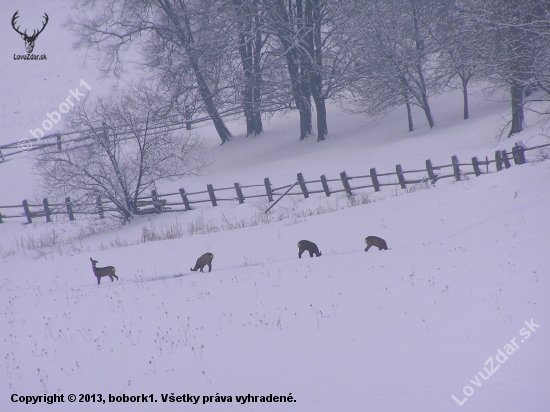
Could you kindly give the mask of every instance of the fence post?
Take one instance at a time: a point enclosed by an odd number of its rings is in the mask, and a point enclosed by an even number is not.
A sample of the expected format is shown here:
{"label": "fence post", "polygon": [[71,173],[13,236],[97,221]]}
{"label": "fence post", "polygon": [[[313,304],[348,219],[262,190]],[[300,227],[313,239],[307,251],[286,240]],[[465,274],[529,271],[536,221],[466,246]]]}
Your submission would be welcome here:
{"label": "fence post", "polygon": [[244,203],[244,198],[241,187],[240,187],[239,183],[234,183],[234,186],[236,191],[237,197],[238,199],[240,204]]}
{"label": "fence post", "polygon": [[305,198],[308,198],[309,196],[308,192],[302,173],[298,173],[297,176],[300,187],[303,193]]}
{"label": "fence post", "polygon": [[497,150],[495,153],[496,168],[498,172],[499,171],[502,170],[502,154],[501,152]]}
{"label": "fence post", "polygon": [[207,184],[207,190],[209,194],[209,196],[213,206],[217,206],[217,202],[212,184]]}
{"label": "fence post", "polygon": [[323,188],[325,193],[327,197],[330,197],[331,194],[329,189],[327,181],[325,175],[323,175],[320,177]]}
{"label": "fence post", "polygon": [[456,156],[452,156],[452,162],[455,179],[456,181],[460,181],[461,180],[460,173],[460,169],[458,163],[459,163],[457,158]]}
{"label": "fence post", "polygon": [[181,188],[179,189],[180,195],[184,204],[185,208],[186,211],[191,210],[191,208],[186,194],[183,188]]}
{"label": "fence post", "polygon": [[266,188],[266,193],[270,202],[273,201],[273,195],[269,178],[265,178],[264,180],[265,190]]}
{"label": "fence post", "polygon": [[4,158],[1,150],[0,148],[0,163],[4,162]]}
{"label": "fence post", "polygon": [[62,139],[61,134],[57,134],[56,136],[57,140],[57,150],[60,151],[62,150]]}
{"label": "fence post", "polygon": [[525,154],[525,147],[522,141],[518,141],[515,145],[517,147],[518,157],[520,163],[518,164],[522,164],[526,163]]}
{"label": "fence post", "polygon": [[520,163],[518,152],[518,148],[517,146],[513,146],[512,149],[512,158],[514,162],[514,164],[519,165]]}
{"label": "fence post", "polygon": [[405,180],[402,169],[401,165],[396,165],[396,170],[398,178],[399,183],[400,183],[402,189],[406,189],[406,185]]}
{"label": "fence post", "polygon": [[51,211],[49,208],[49,206],[47,198],[44,198],[43,201],[43,206],[46,219],[47,223],[51,222]]}
{"label": "fence post", "polygon": [[151,190],[151,195],[153,206],[155,210],[156,213],[161,213],[162,211],[159,201],[158,196],[157,190],[153,190],[155,189]]}
{"label": "fence post", "polygon": [[434,173],[432,164],[430,159],[426,160],[426,166],[427,172],[432,184],[436,184],[435,183],[437,179],[436,175]]}
{"label": "fence post", "polygon": [[70,222],[75,220],[74,215],[73,208],[72,206],[70,197],[66,197],[65,199],[66,207]]}
{"label": "fence post", "polygon": [[96,201],[96,203],[98,210],[99,217],[102,219],[104,219],[104,209],[102,203],[102,201],[100,196],[97,196]]}
{"label": "fence post", "polygon": [[186,130],[192,130],[192,123],[190,122],[186,122]]}
{"label": "fence post", "polygon": [[23,200],[22,204],[24,209],[25,214],[27,218],[27,221],[29,224],[32,223],[32,220],[28,204],[27,200]]}
{"label": "fence post", "polygon": [[508,169],[511,167],[511,164],[509,160],[507,151],[506,150],[502,150],[502,159],[507,170]]}
{"label": "fence post", "polygon": [[379,183],[378,180],[375,168],[371,168],[370,170],[370,174],[371,178],[375,191],[376,192],[380,191]]}
{"label": "fence post", "polygon": [[353,195],[348,180],[346,173],[345,171],[340,173],[341,180],[344,188],[348,196],[352,196]]}
{"label": "fence post", "polygon": [[475,175],[477,177],[481,175],[479,164],[477,157],[472,157],[472,163]]}
{"label": "fence post", "polygon": [[3,223],[1,211],[0,214],[0,224]]}

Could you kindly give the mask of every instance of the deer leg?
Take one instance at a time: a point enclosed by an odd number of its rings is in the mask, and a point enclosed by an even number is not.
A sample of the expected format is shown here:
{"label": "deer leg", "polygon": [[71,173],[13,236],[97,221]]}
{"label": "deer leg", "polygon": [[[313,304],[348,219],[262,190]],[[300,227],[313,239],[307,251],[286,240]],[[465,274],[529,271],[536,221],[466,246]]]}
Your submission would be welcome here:
{"label": "deer leg", "polygon": [[209,268],[209,272],[211,272],[212,267],[211,264],[208,264]]}
{"label": "deer leg", "polygon": [[369,252],[368,251],[371,247],[373,245],[369,245],[365,248],[365,252]]}

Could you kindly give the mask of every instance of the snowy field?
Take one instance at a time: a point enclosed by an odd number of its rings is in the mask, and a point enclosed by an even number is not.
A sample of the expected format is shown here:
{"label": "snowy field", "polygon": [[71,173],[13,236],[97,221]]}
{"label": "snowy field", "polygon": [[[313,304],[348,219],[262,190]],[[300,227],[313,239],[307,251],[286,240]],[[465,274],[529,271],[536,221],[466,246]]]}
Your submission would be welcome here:
{"label": "snowy field", "polygon": [[[2,260],[1,291],[3,344],[1,400],[6,410],[48,410],[47,404],[27,406],[8,402],[12,392],[22,395],[86,393],[118,396],[147,394],[162,402],[161,394],[202,396],[195,409],[233,411],[265,411],[288,409],[303,411],[366,410],[389,411],[463,410],[546,411],[550,403],[548,346],[550,317],[547,299],[549,289],[547,243],[550,225],[546,215],[550,203],[547,182],[550,164],[528,165],[465,182],[408,194],[316,216],[250,227],[97,251],[97,244],[130,234],[131,227],[85,240],[89,253],[48,254],[42,258],[7,257]],[[91,256],[102,264],[115,264],[120,280],[96,285],[88,260]],[[236,395],[293,395],[295,404],[236,403]],[[303,238],[315,240],[323,254],[320,258],[297,257],[297,241]],[[208,250],[215,254],[212,273],[189,272],[196,257]],[[363,252],[363,237],[374,234],[386,238],[391,250]],[[124,404],[108,403],[100,407],[80,402],[77,410],[129,410]],[[501,366],[496,357],[512,339],[520,346]],[[204,395],[233,396],[233,402],[202,405]],[[528,340],[524,338],[525,320],[537,324]],[[474,391],[461,408],[451,395],[463,402],[465,385]],[[181,410],[180,404],[162,403],[162,410]],[[130,410],[153,410],[150,405],[133,404]],[[71,404],[57,404],[54,410],[75,410]],[[477,373],[488,376],[484,366],[496,373],[485,381]],[[323,202],[311,200],[311,208]]]}
{"label": "snowy field", "polygon": [[[266,216],[267,201],[230,202],[186,212],[139,218],[124,226],[81,218],[69,223],[64,216],[49,225],[37,218],[32,225],[11,221],[0,224],[0,411],[279,411],[322,412],[345,411],[457,411],[542,412],[550,410],[550,305],[549,252],[550,230],[550,161],[541,161],[458,182],[448,179],[433,186],[415,186],[406,191],[385,188],[380,193],[358,192],[353,200],[341,195],[285,198]],[[276,187],[294,182],[299,171],[310,181],[324,174],[334,179],[344,170],[350,175],[367,174],[373,166],[381,173],[394,171],[397,163],[407,170],[423,168],[426,158],[437,164],[449,164],[452,154],[467,162],[472,156],[493,157],[496,149],[509,149],[520,139],[528,146],[549,142],[540,133],[541,120],[529,112],[526,131],[510,139],[496,137],[509,111],[504,95],[483,96],[474,90],[469,121],[461,120],[460,93],[452,92],[432,99],[436,127],[431,131],[418,111],[414,112],[416,131],[407,134],[404,110],[380,119],[349,115],[330,105],[328,120],[330,140],[298,142],[298,116],[272,117],[261,136],[244,139],[244,125],[238,119],[227,123],[236,138],[222,147],[211,126],[205,123],[196,129],[208,140],[211,166],[200,176],[162,185],[161,194],[184,186],[187,191],[240,184],[261,184],[267,176]],[[92,87],[91,97],[108,90],[110,79],[101,79],[80,52],[72,51],[60,23],[71,10],[66,1],[49,2],[51,24],[36,43],[48,53],[48,62],[20,62],[7,59],[24,45],[8,24],[0,27],[2,42],[0,144],[24,139],[83,79]],[[32,153],[0,164],[0,205],[16,204],[39,193],[39,177],[31,173]],[[99,261],[98,266],[114,265],[120,280],[96,282],[89,258]],[[297,241],[308,239],[318,244],[323,256],[298,258]],[[197,258],[207,251],[214,254],[212,273],[191,272]],[[364,252],[364,239],[371,234],[386,239],[390,250]],[[1,21],[8,21],[16,8],[32,11],[32,3],[3,2],[0,6]],[[63,396],[63,403],[25,405],[25,396]],[[140,403],[116,402],[127,396]],[[154,235],[173,239],[150,241]]]}

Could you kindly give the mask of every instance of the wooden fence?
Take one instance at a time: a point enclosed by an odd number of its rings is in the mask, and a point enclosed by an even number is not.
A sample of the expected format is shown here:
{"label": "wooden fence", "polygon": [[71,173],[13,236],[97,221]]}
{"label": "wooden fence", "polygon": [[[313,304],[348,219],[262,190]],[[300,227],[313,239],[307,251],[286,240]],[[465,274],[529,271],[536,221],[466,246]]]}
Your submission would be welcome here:
{"label": "wooden fence", "polygon": [[[32,138],[22,139],[16,142],[0,145],[0,164],[12,156],[19,155],[28,152],[56,146],[58,151],[62,151],[68,144],[84,142],[90,139],[91,128],[86,130],[52,134],[37,138]],[[182,122],[174,116],[163,119],[166,123],[148,126],[149,134],[154,134],[160,131],[174,131],[183,129],[192,130],[192,125],[210,120],[211,116],[204,116],[199,118],[186,120]],[[231,116],[242,112],[242,108],[232,108],[218,113],[222,116]]]}
{"label": "wooden fence", "polygon": [[[187,211],[193,209],[193,205],[210,202],[214,207],[225,201],[244,203],[248,199],[267,197],[268,202],[273,202],[275,196],[302,196],[306,198],[314,194],[323,193],[328,197],[332,194],[344,192],[351,197],[356,190],[373,189],[376,193],[384,187],[398,187],[405,190],[408,186],[426,182],[434,183],[444,179],[452,179],[459,181],[470,175],[478,176],[510,168],[513,164],[520,165],[526,162],[525,152],[531,150],[549,146],[549,144],[528,148],[518,141],[510,154],[505,150],[495,152],[494,159],[487,158],[480,160],[476,157],[471,158],[471,163],[461,163],[456,156],[452,156],[449,164],[434,166],[428,158],[425,163],[425,168],[414,170],[403,170],[401,165],[396,165],[394,172],[378,173],[375,168],[370,169],[369,174],[358,176],[347,176],[346,172],[341,172],[339,178],[328,178],[324,175],[315,180],[306,181],[301,173],[297,173],[297,181],[287,185],[274,187],[269,178],[265,178],[263,184],[241,185],[237,183],[229,187],[214,188],[212,184],[207,185],[206,190],[194,192],[187,192],[181,187],[178,192],[162,194],[153,189],[150,196],[139,197],[137,202],[138,214],[144,214]],[[100,218],[104,218],[106,213],[116,211],[114,203],[97,197],[95,204],[73,202],[68,196],[63,203],[50,204],[45,197],[41,204],[32,204],[23,199],[22,205],[0,206],[0,224],[6,219],[26,219],[26,223],[32,223],[32,219],[45,217],[48,223],[53,215],[67,215],[72,222],[78,214],[96,215]],[[4,214],[5,209],[15,209],[14,214]],[[408,179],[407,174],[417,174],[417,179]],[[330,187],[331,183],[338,183],[339,188],[335,189]],[[22,213],[17,213],[17,209],[22,209]]]}

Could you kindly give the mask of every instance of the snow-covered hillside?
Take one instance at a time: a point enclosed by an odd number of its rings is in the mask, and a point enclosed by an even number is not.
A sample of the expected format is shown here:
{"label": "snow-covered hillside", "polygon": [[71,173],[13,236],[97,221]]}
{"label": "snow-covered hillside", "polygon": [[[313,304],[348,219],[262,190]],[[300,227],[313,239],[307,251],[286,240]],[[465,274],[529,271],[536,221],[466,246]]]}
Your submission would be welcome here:
{"label": "snow-covered hillside", "polygon": [[[88,393],[117,396],[147,394],[162,403],[161,394],[194,395],[219,395],[232,396],[233,402],[203,406],[201,410],[278,410],[288,408],[301,411],[364,410],[452,411],[460,408],[451,395],[464,402],[463,387],[470,386],[475,391],[462,407],[474,411],[545,411],[548,406],[549,363],[547,347],[550,320],[547,296],[549,291],[547,246],[550,225],[546,215],[550,202],[546,183],[550,165],[542,162],[443,187],[424,190],[326,214],[234,230],[221,231],[98,251],[98,244],[129,237],[131,228],[86,239],[83,248],[90,253],[47,254],[42,258],[5,257],[2,262],[1,291],[3,343],[1,396],[4,411],[29,408],[9,401],[12,392],[21,395]],[[493,357],[514,338],[520,349],[512,354],[488,380],[471,383]],[[116,267],[120,280],[96,285],[88,257]],[[236,395],[291,395],[295,404],[237,404]],[[303,238],[315,241],[323,253],[320,258],[298,257],[296,243]],[[208,250],[215,254],[212,273],[190,272],[196,258]],[[365,235],[377,235],[386,239],[391,250],[363,252]],[[519,333],[530,320],[539,325],[526,341]],[[128,405],[106,402],[104,410],[128,410]],[[177,410],[183,406],[164,402],[161,410]],[[79,410],[94,410],[99,407],[86,403],[77,405]],[[55,405],[56,410],[74,410],[73,404]],[[150,405],[134,405],[131,410],[153,410]],[[323,203],[311,199],[310,208]],[[43,403],[32,408],[47,410]]]}
{"label": "snow-covered hillside", "polygon": [[[136,218],[125,226],[80,217],[69,223],[64,216],[49,224],[37,218],[31,226],[9,220],[0,226],[0,411],[148,411],[152,410],[253,411],[518,411],[541,412],[550,410],[550,304],[549,254],[550,218],[549,161],[541,161],[458,182],[442,181],[433,186],[410,186],[407,191],[386,188],[375,194],[365,191],[350,199],[343,195],[286,198],[266,216],[267,201],[226,202],[215,208],[205,205],[193,211]],[[540,134],[540,119],[529,112],[526,130],[512,139],[496,139],[509,111],[504,95],[487,97],[475,92],[471,99],[471,120],[461,121],[460,93],[451,92],[432,99],[436,126],[431,131],[418,111],[414,113],[417,130],[407,133],[405,112],[399,110],[380,120],[349,115],[331,104],[328,117],[330,138],[327,142],[297,141],[298,116],[275,117],[265,124],[265,133],[255,138],[243,138],[244,125],[237,118],[227,123],[236,138],[221,147],[211,125],[203,123],[196,129],[209,142],[208,155],[213,162],[203,175],[162,185],[161,191],[205,189],[206,185],[261,184],[267,176],[276,187],[292,183],[300,171],[306,179],[316,179],[322,174],[335,179],[344,170],[350,175],[366,174],[374,166],[380,173],[394,171],[397,163],[407,170],[424,168],[425,159],[447,164],[453,154],[466,161],[473,157],[493,156],[496,149],[510,149],[518,139],[531,146],[549,141]],[[100,79],[92,64],[86,64],[83,53],[70,50],[71,41],[61,24],[70,11],[69,1],[42,2],[52,21],[36,44],[48,54],[48,62],[9,61],[8,57],[24,45],[8,24],[2,25],[1,64],[1,144],[24,139],[82,78],[92,86],[91,98],[109,89],[111,79]],[[0,164],[0,205],[16,204],[38,193],[39,176],[31,174],[32,154],[25,154]],[[1,21],[8,22],[15,10],[34,10],[37,2],[5,2],[0,5]],[[117,282],[104,277],[98,287],[89,258],[99,261],[98,266],[116,266]],[[304,238],[318,244],[323,256],[298,258],[298,242]],[[197,258],[207,251],[214,254],[212,273],[191,272]],[[366,235],[384,237],[390,250],[364,252]],[[25,405],[25,396],[63,396],[63,403]],[[140,403],[117,402],[127,396]]]}

